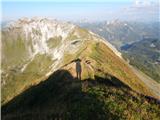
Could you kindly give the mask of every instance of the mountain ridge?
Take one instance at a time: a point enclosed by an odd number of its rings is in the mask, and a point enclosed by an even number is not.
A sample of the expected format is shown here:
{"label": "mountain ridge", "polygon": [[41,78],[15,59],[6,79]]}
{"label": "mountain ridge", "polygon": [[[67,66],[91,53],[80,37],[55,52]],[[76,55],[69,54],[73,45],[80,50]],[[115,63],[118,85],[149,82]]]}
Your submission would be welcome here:
{"label": "mountain ridge", "polygon": [[[75,25],[58,21],[45,19],[37,19],[34,21],[31,19],[20,19],[15,26],[9,27],[2,30],[2,107],[2,120],[8,120],[19,119],[23,120],[30,119],[44,120],[53,119],[72,119],[87,120],[94,119],[98,120],[115,119],[135,119],[139,118],[150,119],[159,119],[159,94],[156,93],[156,90],[149,87],[137,76],[121,56],[121,54],[108,42],[107,42],[101,37],[87,30]],[[77,68],[77,59],[79,62],[79,68]],[[141,111],[139,115],[137,115],[137,111]],[[77,78],[79,72],[81,77]],[[32,21],[34,24],[32,27]],[[46,29],[40,29],[41,27]]]}
{"label": "mountain ridge", "polygon": [[[39,29],[39,23],[36,24],[36,22],[27,19],[28,22],[21,20],[17,23],[21,26],[13,26],[6,31],[2,31],[2,78],[2,104],[5,104],[15,96],[19,94],[27,88],[35,84],[37,84],[62,66],[78,58],[82,59],[82,79],[92,78],[96,75],[106,77],[106,73],[113,75],[126,84],[134,90],[145,95],[151,96],[157,98],[160,96],[155,95],[153,91],[148,88],[132,71],[125,62],[120,56],[119,52],[110,45],[110,43],[106,42],[99,36],[91,32],[81,28],[72,24],[57,22],[60,24],[54,24],[54,21],[45,19],[37,19],[37,21],[42,22],[42,26],[46,24],[45,28],[51,31],[53,32],[48,34],[52,36],[47,35],[46,30],[42,35],[43,30]],[[36,30],[28,27],[25,27],[31,32],[25,32],[21,29],[26,25],[32,25],[32,21],[34,23],[33,28],[36,26]],[[73,74],[75,74],[75,69],[73,65],[67,69],[72,69]],[[32,59],[28,60],[30,54],[34,56]],[[95,71],[90,67],[92,66],[96,67],[97,71]],[[89,66],[86,62],[87,60],[91,62]],[[63,32],[67,29],[66,33]],[[48,23],[49,24],[48,29],[47,27]],[[55,34],[57,30],[58,34]],[[43,42],[45,42],[45,47],[44,45]],[[24,34],[27,33],[27,36]]]}

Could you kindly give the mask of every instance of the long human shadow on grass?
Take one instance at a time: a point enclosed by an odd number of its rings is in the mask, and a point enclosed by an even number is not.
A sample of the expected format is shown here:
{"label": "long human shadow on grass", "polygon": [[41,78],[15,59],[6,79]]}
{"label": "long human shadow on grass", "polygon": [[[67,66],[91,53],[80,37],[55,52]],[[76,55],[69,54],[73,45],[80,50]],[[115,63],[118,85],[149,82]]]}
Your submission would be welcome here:
{"label": "long human shadow on grass", "polygon": [[2,106],[2,120],[20,120],[27,120],[31,119],[42,120],[54,119],[58,118],[62,120],[92,120],[90,119],[102,120],[110,117],[115,118],[115,119],[119,117],[110,112],[110,110],[104,111],[104,103],[97,98],[97,97],[85,92],[85,89],[90,86],[95,86],[98,84],[102,84],[106,86],[121,87],[129,88],[121,82],[116,78],[110,75],[107,76],[110,76],[106,79],[97,76],[96,75],[94,81],[93,79],[89,79],[82,81],[78,80],[71,75],[69,71],[61,69],[62,70],[58,70],[51,75],[48,79],[39,83],[38,85],[32,86],[14,98],[6,104]]}

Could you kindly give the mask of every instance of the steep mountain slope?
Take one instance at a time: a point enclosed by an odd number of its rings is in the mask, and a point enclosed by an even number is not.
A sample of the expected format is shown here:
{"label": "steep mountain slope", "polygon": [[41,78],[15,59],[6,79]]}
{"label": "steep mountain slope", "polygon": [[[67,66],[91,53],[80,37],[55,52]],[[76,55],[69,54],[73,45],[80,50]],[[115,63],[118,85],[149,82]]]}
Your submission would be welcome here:
{"label": "steep mountain slope", "polygon": [[[116,20],[112,21],[91,23],[80,23],[80,27],[81,26],[90,30],[91,30],[95,33],[100,35],[106,39],[118,49],[119,49],[126,59],[130,60],[130,64],[131,64],[149,76],[156,81],[160,81],[159,74],[159,65],[154,63],[157,63],[159,52],[158,48],[160,47],[159,45],[160,35],[159,37],[160,29],[160,24],[157,22],[128,22]],[[154,43],[157,47],[152,46]],[[152,43],[152,40],[154,41],[156,42]],[[129,48],[127,50],[127,47],[131,47]]]}
{"label": "steep mountain slope", "polygon": [[[41,109],[46,106],[48,108],[50,102],[45,101],[45,96],[51,98],[49,100],[53,100],[55,105],[59,104],[56,106],[57,110],[61,102],[58,104],[58,99],[66,101],[67,97],[62,95],[65,95],[65,91],[68,88],[71,93],[73,89],[73,91],[78,87],[72,87],[71,92],[70,89],[70,84],[61,83],[61,81],[66,80],[70,80],[74,82],[76,75],[75,61],[79,58],[81,61],[82,72],[81,75],[82,77],[79,86],[83,80],[94,80],[99,82],[99,79],[104,80],[108,83],[112,84],[117,87],[126,86],[126,90],[133,91],[136,95],[139,93],[143,95],[148,96],[159,99],[160,94],[151,89],[142,81],[136,76],[132,70],[128,65],[121,57],[119,52],[110,44],[106,41],[100,37],[96,35],[91,32],[69,23],[61,22],[44,18],[35,18],[31,19],[21,19],[3,28],[2,35],[2,102],[3,108],[2,110],[7,118],[7,114],[11,112],[17,112],[23,111],[23,105],[25,110],[33,107],[33,111],[37,110],[39,104]],[[57,72],[53,79],[48,78],[54,71],[58,71],[62,69],[69,73],[69,77],[65,74]],[[50,97],[50,92],[59,91],[61,92],[55,93],[58,97],[54,99]],[[41,85],[42,81],[44,81],[44,86],[42,83],[42,89],[37,86]],[[40,91],[43,91],[43,86],[45,90],[42,96]],[[14,113],[12,113],[10,119],[14,118]],[[53,83],[53,86],[49,83],[50,79]],[[114,93],[111,87],[111,94]],[[149,106],[153,106],[149,102]],[[56,89],[57,84],[58,84],[58,88]],[[60,86],[58,83],[60,80]],[[38,100],[39,97],[43,97]],[[108,93],[110,90],[110,86],[109,88]],[[45,88],[45,84],[47,88]],[[82,92],[78,90],[80,93]],[[67,90],[66,94],[68,94]],[[64,92],[64,94],[60,95]],[[56,97],[55,95],[52,97]],[[26,96],[28,99],[27,101]],[[122,100],[121,98],[118,99]]]}
{"label": "steep mountain slope", "polygon": [[155,80],[158,82],[160,82],[160,72],[159,74],[160,68],[160,40],[157,39],[147,38],[141,41],[137,42],[127,45],[121,47],[121,48],[123,51],[124,57],[130,61],[130,65],[131,64],[135,66],[142,71],[153,78]]}

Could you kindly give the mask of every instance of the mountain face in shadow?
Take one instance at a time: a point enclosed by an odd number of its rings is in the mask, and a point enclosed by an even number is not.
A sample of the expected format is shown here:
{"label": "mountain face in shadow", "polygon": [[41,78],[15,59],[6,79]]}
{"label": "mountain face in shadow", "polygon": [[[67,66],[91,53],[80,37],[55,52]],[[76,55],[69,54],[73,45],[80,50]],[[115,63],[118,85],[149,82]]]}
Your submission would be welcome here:
{"label": "mountain face in shadow", "polygon": [[[145,117],[146,118],[159,118],[158,114],[160,105],[158,105],[154,99],[148,99],[143,96],[138,94],[121,82],[114,76],[110,75],[110,79],[106,78],[105,79],[97,76],[95,76],[95,79],[87,79],[82,81],[72,76],[72,75],[69,71],[62,69],[55,71],[47,80],[41,82],[37,85],[33,86],[29,88],[6,104],[2,106],[2,120],[27,120],[31,119],[42,120],[47,120],[51,119],[56,120],[56,119],[63,120],[88,120],[93,119],[97,120],[116,119],[122,119],[120,118],[128,119],[131,117],[136,118],[137,110],[141,111],[146,110],[145,112],[140,113],[139,118]],[[152,108],[155,107],[153,112],[152,110],[148,116],[144,116],[145,113],[149,112],[148,108],[154,109]],[[143,108],[145,105],[146,109]]]}

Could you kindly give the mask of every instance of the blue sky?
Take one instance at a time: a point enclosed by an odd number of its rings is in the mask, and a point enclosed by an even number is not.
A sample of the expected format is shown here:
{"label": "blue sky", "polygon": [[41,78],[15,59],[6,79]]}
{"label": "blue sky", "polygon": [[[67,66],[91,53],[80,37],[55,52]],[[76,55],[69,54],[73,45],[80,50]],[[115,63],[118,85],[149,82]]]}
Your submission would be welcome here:
{"label": "blue sky", "polygon": [[78,2],[76,3],[83,2],[83,3],[86,2],[84,3],[89,2],[129,2],[134,0],[1,0],[4,2],[9,1],[9,2],[13,1],[14,2],[21,1],[25,2],[24,1],[39,2],[41,1],[45,2],[49,2],[47,1],[54,2],[62,2],[60,3],[69,2]]}
{"label": "blue sky", "polygon": [[86,19],[90,21],[95,21],[110,20],[114,19],[131,20],[133,19],[138,20],[158,20],[158,16],[159,12],[156,0],[76,0],[78,1],[72,0],[23,0],[23,2],[19,0],[2,0],[2,19],[3,21],[8,20],[12,20],[17,19],[23,17],[32,17],[36,16],[45,17],[49,17],[62,20],[71,21],[75,21],[82,20]]}

